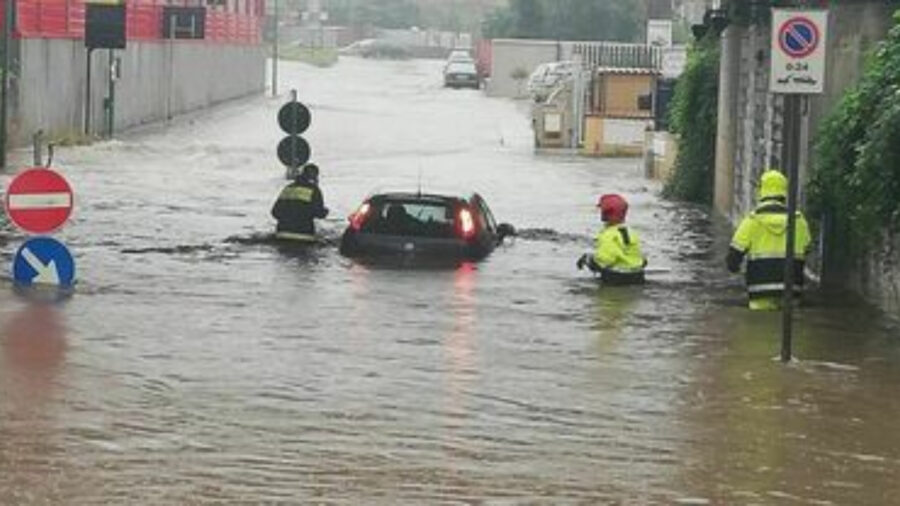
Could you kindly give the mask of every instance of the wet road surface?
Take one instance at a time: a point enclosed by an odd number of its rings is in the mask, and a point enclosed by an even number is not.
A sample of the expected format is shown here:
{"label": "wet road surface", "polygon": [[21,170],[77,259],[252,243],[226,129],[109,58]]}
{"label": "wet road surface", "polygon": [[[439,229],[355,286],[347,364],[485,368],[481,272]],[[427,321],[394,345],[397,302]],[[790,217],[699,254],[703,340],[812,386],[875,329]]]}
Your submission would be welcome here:
{"label": "wet road surface", "polygon": [[[524,106],[441,87],[440,62],[381,62],[347,59],[331,70],[284,63],[282,89],[296,88],[315,116],[309,134],[331,215],[322,227],[329,244],[303,252],[282,250],[253,240],[273,228],[267,212],[284,180],[273,151],[281,135],[273,118],[283,99],[256,98],[88,147],[58,150],[56,163],[77,191],[75,219],[58,235],[76,252],[80,282],[77,295],[59,306],[31,305],[14,296],[7,277],[0,285],[0,504],[893,504],[900,493],[900,396],[900,349],[895,326],[876,312],[841,297],[819,296],[798,314],[796,349],[800,362],[786,367],[777,362],[779,316],[745,311],[740,279],[726,275],[722,263],[729,230],[702,210],[661,200],[635,160],[603,160],[534,153]],[[480,191],[498,218],[520,228],[522,236],[477,264],[438,268],[368,265],[341,258],[334,245],[350,212],[375,188],[415,189],[420,181],[424,189],[460,188]],[[642,235],[654,274],[646,288],[603,289],[573,265],[599,225],[593,202],[602,191],[621,191],[631,200],[630,222]],[[6,266],[22,238],[0,231],[0,259]]]}

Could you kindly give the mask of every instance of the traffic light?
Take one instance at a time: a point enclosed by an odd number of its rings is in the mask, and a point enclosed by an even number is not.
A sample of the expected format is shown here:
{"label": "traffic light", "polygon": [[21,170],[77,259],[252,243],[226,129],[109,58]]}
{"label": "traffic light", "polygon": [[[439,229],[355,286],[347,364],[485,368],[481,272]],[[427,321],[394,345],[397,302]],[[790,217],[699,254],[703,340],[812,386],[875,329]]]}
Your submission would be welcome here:
{"label": "traffic light", "polygon": [[308,162],[311,154],[310,146],[304,138],[299,136],[309,128],[311,121],[311,115],[309,109],[303,104],[297,101],[295,92],[294,99],[282,106],[278,114],[278,122],[281,129],[288,135],[282,139],[277,148],[277,154],[280,161],[287,167],[291,169],[296,169]]}

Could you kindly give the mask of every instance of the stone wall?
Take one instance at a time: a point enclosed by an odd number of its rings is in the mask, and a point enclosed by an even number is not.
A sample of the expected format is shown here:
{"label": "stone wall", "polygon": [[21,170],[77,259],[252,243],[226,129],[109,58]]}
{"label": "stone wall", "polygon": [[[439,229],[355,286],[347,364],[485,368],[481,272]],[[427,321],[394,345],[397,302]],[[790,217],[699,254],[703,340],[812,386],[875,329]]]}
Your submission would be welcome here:
{"label": "stone wall", "polygon": [[[734,222],[754,207],[757,182],[762,171],[768,166],[781,167],[783,158],[783,99],[768,92],[769,78],[771,26],[740,27],[732,25],[723,32],[720,80],[719,127],[716,146],[715,205],[717,211]],[[806,101],[803,107],[800,162],[801,181],[801,202],[804,198],[802,182],[807,181],[814,149],[815,135],[823,119],[848,89],[860,80],[867,53],[886,33],[891,24],[891,14],[895,9],[884,2],[872,0],[830,5],[825,92]],[[822,281],[851,287],[874,303],[895,312],[900,310],[897,293],[900,288],[900,250],[897,238],[891,236],[885,240],[884,247],[870,257],[845,269],[828,269]],[[818,260],[823,257],[822,246],[829,247],[822,240],[811,265],[820,272],[822,268]]]}

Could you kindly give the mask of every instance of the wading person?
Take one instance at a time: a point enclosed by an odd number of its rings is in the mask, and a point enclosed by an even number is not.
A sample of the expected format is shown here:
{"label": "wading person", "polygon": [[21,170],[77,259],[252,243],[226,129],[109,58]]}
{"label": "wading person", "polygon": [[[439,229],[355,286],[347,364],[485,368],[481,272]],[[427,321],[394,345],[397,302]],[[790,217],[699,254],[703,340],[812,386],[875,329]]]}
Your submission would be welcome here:
{"label": "wading person", "polygon": [[636,233],[624,224],[628,207],[626,200],[618,194],[605,194],[598,201],[604,228],[597,234],[594,254],[583,254],[576,263],[579,270],[587,266],[593,273],[599,273],[602,283],[612,285],[628,285],[645,283],[645,269],[647,262],[641,251],[640,239]]}
{"label": "wading person", "polygon": [[322,193],[318,185],[319,168],[313,164],[306,164],[298,176],[281,191],[271,211],[272,216],[277,220],[276,233],[276,238],[289,240],[310,241],[315,240],[315,218],[325,218],[328,214],[328,209],[324,206]]}
{"label": "wading person", "polygon": [[[784,289],[785,263],[787,239],[787,178],[779,172],[771,169],[764,172],[760,181],[757,207],[741,221],[732,239],[726,263],[731,272],[738,273],[745,256],[747,261],[745,276],[750,310],[780,310]],[[804,259],[810,244],[810,235],[807,220],[798,211],[796,217],[795,252],[793,267],[795,294],[800,294],[804,280]]]}

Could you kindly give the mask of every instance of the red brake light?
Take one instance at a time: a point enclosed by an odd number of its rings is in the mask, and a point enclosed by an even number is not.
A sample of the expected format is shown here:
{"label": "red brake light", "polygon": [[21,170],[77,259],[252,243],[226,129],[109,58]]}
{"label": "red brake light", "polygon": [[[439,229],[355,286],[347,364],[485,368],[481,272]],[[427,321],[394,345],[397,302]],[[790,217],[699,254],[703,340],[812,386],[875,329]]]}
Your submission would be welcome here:
{"label": "red brake light", "polygon": [[459,212],[459,219],[460,231],[463,239],[471,239],[475,234],[475,224],[470,210],[466,208],[462,208]]}
{"label": "red brake light", "polygon": [[349,218],[351,228],[356,231],[359,231],[365,222],[368,217],[371,210],[371,206],[369,202],[364,202],[356,212],[352,214]]}

